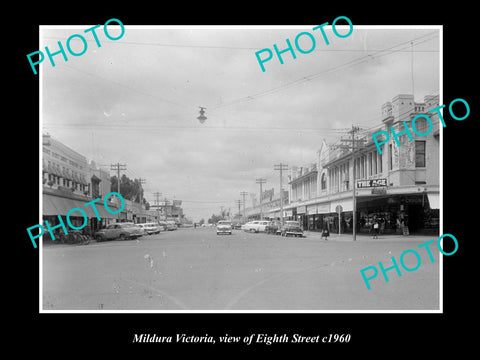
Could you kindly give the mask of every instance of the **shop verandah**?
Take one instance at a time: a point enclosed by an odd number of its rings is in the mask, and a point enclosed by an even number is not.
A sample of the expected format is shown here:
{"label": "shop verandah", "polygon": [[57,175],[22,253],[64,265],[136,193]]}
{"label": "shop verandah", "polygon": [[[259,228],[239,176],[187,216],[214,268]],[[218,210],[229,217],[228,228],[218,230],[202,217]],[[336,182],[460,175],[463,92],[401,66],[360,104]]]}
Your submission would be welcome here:
{"label": "shop verandah", "polygon": [[[380,226],[380,234],[439,234],[439,212],[438,193],[429,193],[424,192],[415,194],[402,194],[357,196],[356,217],[357,224],[355,232],[367,234],[371,232],[373,221],[376,220]],[[340,228],[340,233],[353,233],[353,199],[352,197],[340,200],[300,206],[288,206],[284,212],[285,220],[296,220],[300,222],[304,230],[321,232],[325,227],[332,233],[338,233]],[[340,216],[336,211],[341,206]]]}

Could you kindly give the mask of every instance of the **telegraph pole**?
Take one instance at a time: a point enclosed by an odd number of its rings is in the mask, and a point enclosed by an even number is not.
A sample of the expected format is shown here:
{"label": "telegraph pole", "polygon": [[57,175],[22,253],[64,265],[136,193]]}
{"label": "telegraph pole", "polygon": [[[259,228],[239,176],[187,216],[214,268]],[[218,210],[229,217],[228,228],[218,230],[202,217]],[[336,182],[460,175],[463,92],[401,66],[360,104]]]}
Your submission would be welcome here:
{"label": "telegraph pole", "polygon": [[238,206],[238,213],[241,217],[241,206],[242,200],[237,200],[236,202]]}
{"label": "telegraph pole", "polygon": [[243,196],[243,213],[244,223],[246,223],[246,219],[245,206],[245,196],[248,195],[248,192],[243,191],[239,194]]}
{"label": "telegraph pole", "polygon": [[[356,133],[361,130],[360,127],[352,125],[352,129],[348,132],[351,134],[351,139],[343,139],[340,141],[347,142],[351,142],[351,146],[346,146],[347,150],[349,148],[351,149],[353,169],[352,179],[353,181],[353,193],[352,198],[353,202],[352,211],[352,223],[353,241],[356,241],[356,234],[357,230],[356,227],[357,223],[356,218],[356,153],[358,149],[356,149],[356,143],[365,141],[365,139],[357,140],[356,137]],[[340,228],[340,222],[339,225]]]}
{"label": "telegraph pole", "polygon": [[157,213],[157,221],[161,220],[160,219],[159,206],[160,206],[159,204],[159,200],[160,196],[161,196],[163,195],[159,192],[156,192],[152,194],[156,197]]}
{"label": "telegraph pole", "polygon": [[143,191],[142,193],[143,188],[142,185],[146,183],[146,179],[139,178],[138,180],[140,187],[139,191],[140,199],[139,197],[140,203],[140,213],[141,215],[143,211],[142,205],[143,207]]}
{"label": "telegraph pole", "polygon": [[117,190],[119,194],[121,194],[120,189],[120,171],[122,170],[126,170],[126,164],[121,164],[119,163],[115,164],[110,164],[111,170],[116,170],[117,172]]}
{"label": "telegraph pole", "polygon": [[[118,163],[114,164],[111,164],[110,167],[111,170],[116,170],[117,172],[117,191],[121,196],[120,185],[120,171],[122,170],[126,170],[126,164],[123,164]],[[119,205],[121,202],[119,197],[119,199]]]}
{"label": "telegraph pole", "polygon": [[284,224],[283,207],[283,185],[282,181],[283,175],[283,170],[288,170],[288,166],[289,165],[280,163],[281,164],[274,164],[274,170],[279,170],[280,172],[280,216],[282,226]]}
{"label": "telegraph pole", "polygon": [[164,199],[165,217],[165,221],[167,221],[167,207],[168,201],[166,197]]}
{"label": "telegraph pole", "polygon": [[[142,185],[146,183],[146,179],[139,178],[138,181],[140,185],[140,188],[143,189]],[[140,204],[144,203],[143,202],[143,194],[141,190],[139,190],[140,200]]]}
{"label": "telegraph pole", "polygon": [[260,185],[260,220],[263,220],[263,212],[262,197],[263,193],[262,189],[262,185],[266,183],[266,179],[262,178],[258,178],[260,179],[256,179],[256,183]]}

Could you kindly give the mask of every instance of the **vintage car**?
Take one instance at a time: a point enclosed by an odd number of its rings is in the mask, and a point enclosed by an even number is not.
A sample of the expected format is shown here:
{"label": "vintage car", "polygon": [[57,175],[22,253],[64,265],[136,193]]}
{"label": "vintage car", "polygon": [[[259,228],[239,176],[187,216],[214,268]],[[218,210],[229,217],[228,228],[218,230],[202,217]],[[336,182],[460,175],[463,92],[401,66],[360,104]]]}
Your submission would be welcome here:
{"label": "vintage car", "polygon": [[160,233],[161,230],[160,225],[154,222],[151,222],[147,223],[142,223],[136,224],[141,227],[145,230],[146,234],[156,234]]}
{"label": "vintage car", "polygon": [[222,220],[218,222],[216,226],[216,231],[217,235],[222,234],[232,234],[232,225],[230,221]]}
{"label": "vintage car", "polygon": [[94,236],[97,241],[102,241],[118,239],[122,240],[127,239],[135,239],[144,235],[146,230],[133,223],[124,222],[126,223],[117,223],[108,225],[107,227],[96,232],[95,232]]}
{"label": "vintage car", "polygon": [[177,223],[176,225],[175,221],[168,220],[165,222],[167,227],[166,229],[169,231],[177,230],[178,228]]}
{"label": "vintage car", "polygon": [[282,228],[281,229],[281,235],[284,236],[288,236],[303,237],[303,231],[298,221],[286,221]]}
{"label": "vintage car", "polygon": [[265,229],[265,232],[268,234],[280,234],[281,232],[281,222],[277,220],[273,220],[269,222]]}
{"label": "vintage car", "polygon": [[265,232],[265,229],[268,224],[268,221],[252,221],[242,225],[241,229],[248,232],[257,232],[255,233],[261,232]]}

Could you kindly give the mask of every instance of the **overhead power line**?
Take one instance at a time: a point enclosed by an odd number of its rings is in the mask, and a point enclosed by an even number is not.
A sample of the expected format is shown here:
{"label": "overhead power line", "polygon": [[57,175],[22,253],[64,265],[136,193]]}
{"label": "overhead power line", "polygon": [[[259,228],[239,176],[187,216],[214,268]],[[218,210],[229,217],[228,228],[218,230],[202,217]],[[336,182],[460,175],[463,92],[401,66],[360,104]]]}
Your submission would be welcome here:
{"label": "overhead power line", "polygon": [[[246,96],[215,106],[211,106],[209,107],[212,111],[216,109],[237,104],[242,102],[251,101],[264,96],[272,94],[317,78],[323,75],[327,74],[346,68],[354,66],[379,57],[390,55],[404,49],[413,47],[414,45],[418,45],[439,36],[436,31],[435,31],[411,40],[406,41],[385,49],[379,50],[367,55],[353,59],[344,63],[322,71],[317,73],[312,74],[267,90]],[[395,49],[400,46],[402,48]],[[407,47],[402,47],[406,45],[407,43]],[[407,51],[411,53],[411,50]]]}
{"label": "overhead power line", "polygon": [[[206,45],[188,44],[157,43],[147,42],[121,41],[117,41],[111,44],[120,45],[126,45],[145,46],[160,47],[183,48],[211,49],[226,50],[261,50],[265,47],[257,47],[235,46],[214,45],[204,44]],[[369,50],[361,49],[315,49],[315,52],[370,52],[383,51],[380,49],[367,49]],[[64,40],[64,38],[51,36],[44,36],[43,39],[60,40]],[[438,52],[438,50],[415,50],[415,52]],[[95,40],[85,39],[85,41],[90,42],[95,42]],[[411,52],[408,50],[401,50],[401,52]]]}

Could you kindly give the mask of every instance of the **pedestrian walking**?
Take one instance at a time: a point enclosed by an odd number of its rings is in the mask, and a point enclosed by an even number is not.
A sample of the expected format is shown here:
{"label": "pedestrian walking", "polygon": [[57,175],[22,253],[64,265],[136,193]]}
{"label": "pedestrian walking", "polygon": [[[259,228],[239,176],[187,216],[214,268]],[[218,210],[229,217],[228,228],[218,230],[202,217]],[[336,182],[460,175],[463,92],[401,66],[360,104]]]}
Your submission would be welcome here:
{"label": "pedestrian walking", "polygon": [[325,227],[322,231],[322,239],[326,240],[327,242],[328,240],[328,238],[330,234],[329,235],[329,231],[327,227]]}
{"label": "pedestrian walking", "polygon": [[378,239],[379,228],[379,224],[377,220],[375,219],[373,222],[372,226],[373,238],[374,239]]}

